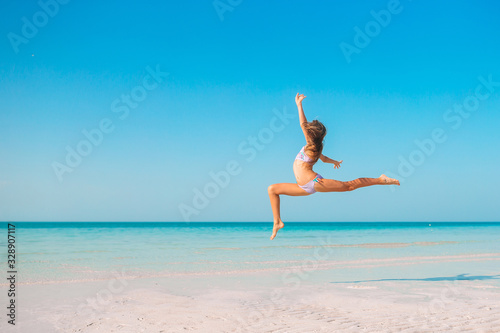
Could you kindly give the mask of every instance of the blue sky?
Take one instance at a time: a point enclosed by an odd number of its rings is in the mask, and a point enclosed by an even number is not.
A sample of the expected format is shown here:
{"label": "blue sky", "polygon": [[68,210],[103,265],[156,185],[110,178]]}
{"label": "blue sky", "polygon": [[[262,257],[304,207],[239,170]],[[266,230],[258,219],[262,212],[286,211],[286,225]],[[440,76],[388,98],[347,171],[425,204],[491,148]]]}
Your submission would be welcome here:
{"label": "blue sky", "polygon": [[[284,221],[499,221],[500,213],[498,206],[500,126],[500,83],[499,4],[493,1],[395,1],[332,2],[327,4],[305,1],[270,2],[266,1],[219,1],[217,11],[212,1],[73,1],[55,6],[54,1],[22,2],[7,0],[1,4],[0,37],[0,221],[273,221],[266,187],[272,183],[295,182],[291,162],[304,143],[297,117],[277,118],[276,113],[296,114],[294,95],[298,92],[308,95],[303,105],[308,118],[323,120],[329,131],[325,141],[324,155],[345,160],[340,171],[319,162],[314,169],[328,179],[348,180],[388,173],[403,180],[398,189],[377,186],[346,193],[317,194],[303,198],[282,197],[282,217]],[[210,174],[225,170],[230,160],[235,171],[226,184],[215,185]],[[356,46],[356,26],[367,36],[348,60],[339,45]],[[68,149],[87,153],[71,168],[66,161]],[[91,144],[83,133],[95,130],[104,122],[107,133],[97,134]],[[465,102],[472,111],[448,111]],[[195,192],[208,190],[211,197],[200,201]],[[387,21],[376,25],[372,10]],[[435,130],[440,131],[439,142],[429,143]],[[422,149],[414,141],[428,143]]]}

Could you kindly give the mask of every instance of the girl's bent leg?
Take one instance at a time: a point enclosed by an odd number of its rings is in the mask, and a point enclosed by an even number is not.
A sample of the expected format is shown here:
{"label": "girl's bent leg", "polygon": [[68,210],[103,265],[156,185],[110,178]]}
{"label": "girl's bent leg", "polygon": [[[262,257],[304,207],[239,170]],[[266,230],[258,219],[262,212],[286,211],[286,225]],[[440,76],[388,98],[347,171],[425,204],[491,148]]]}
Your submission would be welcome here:
{"label": "girl's bent leg", "polygon": [[283,228],[284,224],[280,217],[280,199],[279,195],[301,196],[310,195],[296,184],[290,183],[281,183],[279,184],[273,184],[268,187],[268,192],[270,199],[271,206],[273,214],[273,220],[274,222],[272,235],[270,239],[274,239],[279,229]]}

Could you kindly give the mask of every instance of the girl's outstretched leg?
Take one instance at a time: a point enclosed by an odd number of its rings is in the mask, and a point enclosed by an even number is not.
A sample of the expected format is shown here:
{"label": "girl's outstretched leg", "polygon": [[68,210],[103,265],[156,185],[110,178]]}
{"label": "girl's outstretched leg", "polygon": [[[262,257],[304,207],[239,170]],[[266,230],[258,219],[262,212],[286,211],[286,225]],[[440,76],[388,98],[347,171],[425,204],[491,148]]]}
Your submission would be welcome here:
{"label": "girl's outstretched leg", "polygon": [[272,209],[273,215],[273,230],[272,235],[270,239],[273,240],[280,229],[284,227],[284,223],[282,221],[280,217],[280,199],[279,195],[283,194],[293,196],[303,196],[310,195],[296,184],[290,183],[281,183],[279,184],[273,184],[268,187],[268,192]]}
{"label": "girl's outstretched leg", "polygon": [[395,179],[387,177],[386,175],[382,175],[378,178],[360,178],[350,181],[346,181],[346,182],[329,179],[322,179],[319,183],[315,184],[315,190],[319,192],[340,192],[351,191],[363,187],[371,186],[376,185],[400,185],[399,181]]}

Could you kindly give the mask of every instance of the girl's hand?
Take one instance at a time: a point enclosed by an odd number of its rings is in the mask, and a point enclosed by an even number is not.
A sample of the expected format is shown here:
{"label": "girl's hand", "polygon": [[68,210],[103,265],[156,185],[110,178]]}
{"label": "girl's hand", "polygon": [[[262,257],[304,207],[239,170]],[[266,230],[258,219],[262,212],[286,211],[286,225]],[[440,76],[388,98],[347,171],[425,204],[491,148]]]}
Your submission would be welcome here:
{"label": "girl's hand", "polygon": [[302,94],[297,93],[296,97],[295,98],[296,103],[297,105],[301,104],[302,101],[305,97],[306,99],[306,96]]}
{"label": "girl's hand", "polygon": [[336,169],[340,168],[341,164],[343,161],[342,159],[339,163],[339,161],[335,161],[333,162],[334,166],[334,169]]}

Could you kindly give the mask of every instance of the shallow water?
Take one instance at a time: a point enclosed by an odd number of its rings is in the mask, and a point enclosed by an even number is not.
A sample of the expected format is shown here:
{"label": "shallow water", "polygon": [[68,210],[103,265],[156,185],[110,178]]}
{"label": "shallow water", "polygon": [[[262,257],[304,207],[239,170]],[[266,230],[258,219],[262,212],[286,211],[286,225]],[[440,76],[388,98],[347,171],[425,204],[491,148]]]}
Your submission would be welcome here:
{"label": "shallow water", "polygon": [[[188,276],[222,274],[235,274],[288,269],[305,271],[315,279],[332,282],[381,280],[386,279],[418,279],[488,277],[496,281],[494,274],[500,274],[500,223],[406,223],[287,223],[274,241],[269,240],[272,223],[33,223],[16,223],[16,233],[17,267],[22,283],[49,282],[109,278],[113,272],[123,270],[142,277],[153,276]],[[6,230],[5,226],[0,248],[6,248]]]}

